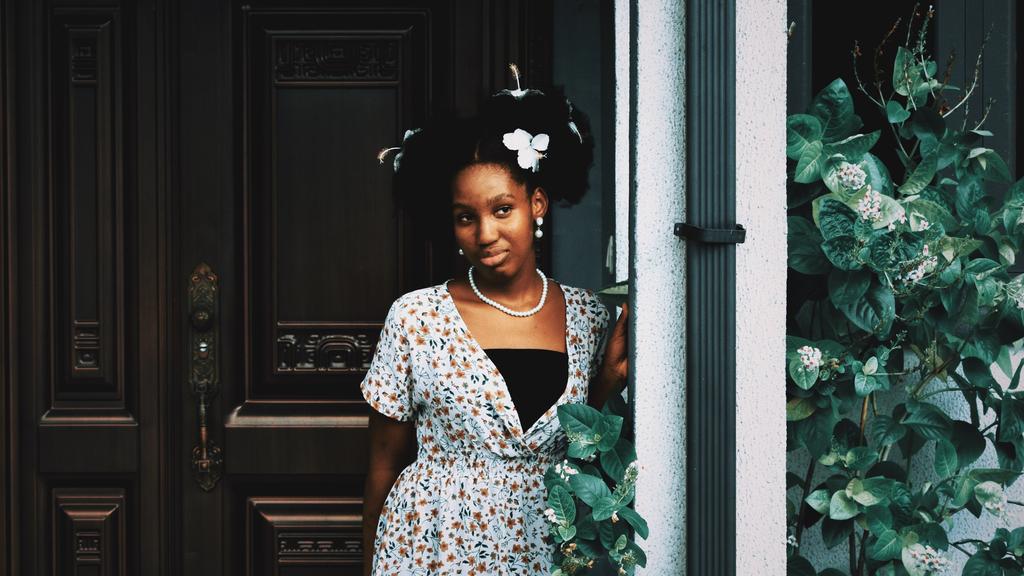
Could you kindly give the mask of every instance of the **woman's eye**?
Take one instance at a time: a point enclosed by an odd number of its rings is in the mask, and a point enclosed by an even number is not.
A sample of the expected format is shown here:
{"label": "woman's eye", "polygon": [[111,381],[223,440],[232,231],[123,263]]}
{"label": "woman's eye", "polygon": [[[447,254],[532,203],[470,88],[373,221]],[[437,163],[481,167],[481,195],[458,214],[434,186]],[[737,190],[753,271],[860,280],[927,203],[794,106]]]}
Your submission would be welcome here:
{"label": "woman's eye", "polygon": [[498,212],[503,215],[507,215],[511,211],[512,207],[510,206],[503,206],[499,208],[498,207]]}
{"label": "woman's eye", "polygon": [[470,215],[464,213],[456,216],[456,221],[461,223],[468,222],[470,219]]}

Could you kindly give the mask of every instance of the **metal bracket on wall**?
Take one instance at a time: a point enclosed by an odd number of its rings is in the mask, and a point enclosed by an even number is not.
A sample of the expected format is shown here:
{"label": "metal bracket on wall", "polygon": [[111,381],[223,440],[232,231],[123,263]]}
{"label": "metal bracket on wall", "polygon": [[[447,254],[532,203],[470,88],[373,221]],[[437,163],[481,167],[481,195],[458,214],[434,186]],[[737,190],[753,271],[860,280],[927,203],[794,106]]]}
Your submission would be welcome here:
{"label": "metal bracket on wall", "polygon": [[674,223],[674,235],[690,240],[706,243],[732,243],[736,244],[745,242],[745,229],[741,224],[736,224],[735,229],[720,229],[708,228],[682,223]]}

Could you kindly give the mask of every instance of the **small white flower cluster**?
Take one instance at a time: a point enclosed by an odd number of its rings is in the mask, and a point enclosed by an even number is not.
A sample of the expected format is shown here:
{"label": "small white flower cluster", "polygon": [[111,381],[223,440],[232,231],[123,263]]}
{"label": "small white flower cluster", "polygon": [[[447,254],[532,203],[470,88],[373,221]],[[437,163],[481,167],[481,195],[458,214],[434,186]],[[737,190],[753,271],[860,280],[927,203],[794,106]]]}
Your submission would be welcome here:
{"label": "small white flower cluster", "polygon": [[786,545],[790,547],[796,548],[800,546],[795,535],[791,534],[786,538]]}
{"label": "small white flower cluster", "polygon": [[617,513],[614,510],[610,518],[612,522],[612,523],[616,523],[619,521],[619,517]]}
{"label": "small white flower cluster", "polygon": [[897,226],[897,222],[905,224],[907,221],[906,211],[901,210],[900,214],[896,221],[894,221],[888,224],[887,229],[891,231],[895,230]]}
{"label": "small white flower cluster", "polygon": [[918,569],[924,570],[933,573],[941,573],[951,566],[949,560],[938,551],[929,546],[909,548],[909,554],[914,561]]}
{"label": "small white flower cluster", "polygon": [[928,271],[936,266],[938,262],[937,256],[931,255],[927,243],[923,248],[921,255],[923,258],[914,269],[910,270],[905,276],[897,275],[896,280],[901,280],[907,283],[915,283],[921,280]]}
{"label": "small white flower cluster", "polygon": [[820,349],[805,345],[797,350],[804,370],[811,370],[820,367],[822,363],[822,354]]}
{"label": "small white flower cluster", "polygon": [[1019,293],[1014,295],[1014,299],[1019,310],[1020,309],[1024,309],[1024,293]]}
{"label": "small white flower cluster", "polygon": [[571,476],[579,473],[579,471],[574,468],[570,466],[567,459],[560,463],[555,465],[555,470],[563,481],[568,482]]}
{"label": "small white flower cluster", "polygon": [[876,222],[882,219],[881,205],[882,201],[879,192],[868,187],[866,193],[858,202],[857,210],[862,220]]}
{"label": "small white flower cluster", "polygon": [[838,179],[840,184],[845,187],[852,190],[857,190],[864,186],[867,176],[864,170],[860,166],[845,162],[840,165],[836,173]]}
{"label": "small white flower cluster", "polygon": [[623,484],[635,484],[638,477],[639,471],[638,463],[634,460],[629,464],[625,470],[624,475]]}
{"label": "small white flower cluster", "polygon": [[546,509],[543,512],[548,521],[554,524],[559,524],[554,510],[550,507]]}
{"label": "small white flower cluster", "polygon": [[926,230],[930,228],[930,224],[926,219],[922,218],[921,218],[919,226],[919,230]]}

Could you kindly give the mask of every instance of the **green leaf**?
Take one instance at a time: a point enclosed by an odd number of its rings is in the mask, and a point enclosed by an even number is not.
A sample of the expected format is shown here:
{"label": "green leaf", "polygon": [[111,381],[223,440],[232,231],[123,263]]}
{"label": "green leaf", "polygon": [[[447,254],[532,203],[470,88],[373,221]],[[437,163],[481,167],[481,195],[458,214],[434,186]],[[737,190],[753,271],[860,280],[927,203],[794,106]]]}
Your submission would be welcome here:
{"label": "green leaf", "polygon": [[1004,495],[1003,487],[999,483],[992,481],[987,481],[978,483],[974,488],[974,493],[975,497],[980,504],[985,505],[997,504],[1001,502]]}
{"label": "green leaf", "polygon": [[557,531],[559,535],[562,539],[562,541],[567,541],[571,539],[576,536],[576,527],[572,525],[567,526],[558,526]]}
{"label": "green leaf", "polygon": [[851,236],[838,236],[826,240],[822,245],[822,250],[831,263],[838,268],[845,270],[856,270],[862,268],[862,264],[857,260],[856,255],[858,246],[855,238]]}
{"label": "green leaf", "polygon": [[985,208],[985,203],[986,193],[980,178],[972,175],[964,178],[958,183],[955,201],[956,211],[961,218],[967,220],[974,220],[975,214],[979,209]]}
{"label": "green leaf", "polygon": [[844,203],[834,198],[824,197],[820,204],[818,219],[822,237],[826,240],[838,237],[852,237],[854,233],[854,226],[857,216],[853,209]]}
{"label": "green leaf", "polygon": [[938,141],[942,139],[945,133],[945,123],[941,115],[936,111],[930,108],[922,108],[915,111],[911,123],[911,128],[915,136],[922,141],[922,146],[927,140],[930,147],[934,146]]}
{"label": "green leaf", "polygon": [[824,157],[822,154],[823,148],[823,144],[817,141],[808,143],[803,149],[797,163],[794,174],[794,181],[798,183],[808,184],[814,182],[819,179]]}
{"label": "green leaf", "polygon": [[853,530],[854,524],[854,520],[835,520],[826,516],[823,518],[821,530],[822,539],[827,548],[833,548],[838,545],[846,542]]}
{"label": "green leaf", "polygon": [[959,225],[950,212],[938,203],[922,198],[918,198],[907,203],[907,212],[908,218],[916,228],[922,217],[932,224],[941,224],[944,231],[950,232],[956,229]]}
{"label": "green leaf", "polygon": [[887,118],[890,123],[901,123],[910,117],[910,114],[898,101],[891,100],[886,103],[886,108]]}
{"label": "green leaf", "polygon": [[616,415],[607,415],[603,417],[604,430],[598,441],[597,447],[599,451],[606,452],[612,450],[619,439],[623,422],[623,417]]}
{"label": "green leaf", "polygon": [[824,514],[829,510],[830,504],[830,497],[827,489],[819,489],[810,493],[804,501],[813,509],[820,514]]}
{"label": "green leaf", "polygon": [[905,426],[889,416],[885,415],[879,415],[872,418],[868,428],[868,436],[872,443],[876,444],[880,447],[896,443],[905,436],[907,430]]}
{"label": "green leaf", "polygon": [[1012,177],[1008,167],[1003,159],[994,151],[990,150],[978,158],[984,161],[984,171],[982,175],[984,179],[992,181],[1003,182],[1012,182]]}
{"label": "green leaf", "polygon": [[977,427],[967,422],[959,421],[953,421],[952,443],[956,448],[959,466],[964,467],[968,466],[977,460],[984,453],[986,446],[985,439]]}
{"label": "green leaf", "polygon": [[937,160],[935,154],[930,154],[921,159],[913,172],[899,188],[900,194],[907,196],[920,193],[924,188],[930,184],[937,170]]}
{"label": "green leaf", "polygon": [[870,153],[866,153],[860,162],[861,167],[865,170],[867,177],[866,183],[870,185],[872,189],[877,190],[883,194],[891,197],[894,193],[894,188],[889,171],[885,165],[880,159]]}
{"label": "green leaf", "polygon": [[823,141],[828,142],[834,142],[840,140],[853,133],[862,126],[862,121],[854,112],[852,97],[845,83],[842,79],[837,78],[816,95],[811,104],[810,112],[820,120],[823,130]]}
{"label": "green leaf", "polygon": [[847,453],[845,459],[847,467],[852,470],[863,471],[868,469],[877,462],[879,456],[878,452],[868,447],[859,446],[850,449]]}
{"label": "green leaf", "polygon": [[828,281],[829,297],[835,306],[848,306],[854,304],[862,298],[867,291],[872,279],[872,275],[868,270],[848,271],[836,269],[829,274]]}
{"label": "green leaf", "polygon": [[787,218],[788,228],[788,266],[803,274],[816,275],[827,273],[832,267],[822,250],[821,246],[823,239],[817,228],[806,218],[791,216]]}
{"label": "green leaf", "polygon": [[798,555],[795,555],[788,558],[787,563],[787,576],[816,576],[817,572],[811,563],[806,559]]}
{"label": "green leaf", "polygon": [[611,491],[602,479],[585,473],[580,473],[571,477],[570,484],[573,490],[579,498],[589,506],[594,507],[600,499],[611,495]]}
{"label": "green leaf", "polygon": [[873,506],[878,504],[883,500],[874,493],[864,489],[862,480],[858,478],[854,478],[849,483],[846,490],[849,497],[859,504],[866,506]]}
{"label": "green leaf", "polygon": [[834,520],[844,520],[854,518],[859,512],[857,504],[843,491],[837,491],[831,496],[828,516]]}
{"label": "green leaf", "polygon": [[646,539],[649,534],[648,526],[646,520],[639,515],[634,509],[628,507],[624,507],[618,510],[618,515],[632,526],[638,535],[642,538]]}
{"label": "green leaf", "polygon": [[597,409],[585,404],[573,403],[569,403],[558,406],[557,411],[558,418],[562,428],[568,432],[580,434],[589,434],[602,418],[602,414]]}
{"label": "green leaf", "polygon": [[935,448],[934,469],[939,478],[946,478],[955,475],[959,466],[957,452],[955,447],[949,440],[941,439],[936,441]]}
{"label": "green leaf", "polygon": [[796,435],[799,443],[807,448],[811,457],[817,459],[829,449],[830,440],[838,419],[832,410],[822,410],[807,418],[796,423]]}
{"label": "green leaf", "polygon": [[1003,576],[1003,569],[996,561],[991,559],[986,551],[982,550],[974,554],[965,564],[962,572],[962,576]]}
{"label": "green leaf", "polygon": [[787,421],[798,421],[806,418],[813,414],[817,409],[813,398],[793,398],[787,401],[786,408],[786,413]]}
{"label": "green leaf", "polygon": [[868,554],[870,558],[880,561],[899,559],[903,548],[902,540],[898,533],[894,530],[890,529],[882,533],[872,545],[868,549]]}
{"label": "green leaf", "polygon": [[812,388],[818,379],[820,370],[819,367],[806,368],[801,360],[798,356],[791,358],[788,364],[788,372],[791,377],[798,386],[805,390]]}
{"label": "green leaf", "polygon": [[593,507],[592,513],[595,520],[598,521],[602,521],[610,518],[622,505],[616,497],[610,495],[600,498]]}
{"label": "green leaf", "polygon": [[897,47],[897,54],[894,63],[892,74],[892,83],[894,91],[903,96],[908,96],[912,90],[914,76],[912,64],[914,60],[911,52],[902,46]]}
{"label": "green leaf", "polygon": [[853,163],[857,163],[877,142],[880,136],[880,131],[877,130],[867,134],[856,134],[837,142],[825,145],[822,154],[826,157],[830,157],[836,154],[840,154]]}
{"label": "green leaf", "polygon": [[864,298],[848,306],[836,306],[853,324],[864,331],[875,334],[880,338],[887,337],[895,317],[895,300],[892,290],[879,284],[873,284],[866,293]]}
{"label": "green leaf", "polygon": [[821,140],[822,134],[822,127],[820,122],[817,117],[805,114],[796,114],[787,117],[787,156],[795,160],[800,158],[806,146],[813,142],[817,142]]}
{"label": "green leaf", "polygon": [[910,413],[904,422],[904,424],[925,439],[934,440],[947,439],[952,433],[952,422],[946,414],[932,404],[921,403],[916,410]]}
{"label": "green leaf", "polygon": [[884,505],[869,506],[865,511],[865,517],[869,531],[874,535],[879,536],[893,527],[893,517],[888,507]]}
{"label": "green leaf", "polygon": [[1020,437],[1024,432],[1024,401],[1018,400],[1009,395],[1005,395],[1002,400],[999,413],[1000,417],[998,435],[998,439],[1003,442],[1010,442]]}
{"label": "green leaf", "polygon": [[887,389],[886,380],[862,372],[855,374],[855,378],[854,383],[857,396],[863,398],[878,390]]}
{"label": "green leaf", "polygon": [[555,486],[549,493],[547,501],[548,506],[554,510],[555,516],[559,524],[571,524],[575,521],[576,515],[576,508],[572,497],[566,489],[561,486]]}
{"label": "green leaf", "polygon": [[614,449],[600,453],[600,463],[605,472],[617,483],[622,481],[627,466],[636,459],[636,455],[635,448],[632,443],[627,440],[620,437],[616,443]]}

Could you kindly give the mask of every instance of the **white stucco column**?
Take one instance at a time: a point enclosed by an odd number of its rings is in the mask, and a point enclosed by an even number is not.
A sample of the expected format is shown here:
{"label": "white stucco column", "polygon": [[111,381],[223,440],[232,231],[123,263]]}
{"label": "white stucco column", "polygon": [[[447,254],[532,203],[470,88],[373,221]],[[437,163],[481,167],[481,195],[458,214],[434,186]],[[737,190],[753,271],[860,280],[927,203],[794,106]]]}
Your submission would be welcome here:
{"label": "white stucco column", "polygon": [[632,284],[632,375],[637,453],[641,469],[637,489],[636,509],[649,521],[650,539],[639,542],[648,555],[647,567],[637,573],[665,576],[685,574],[686,483],[685,478],[685,382],[684,245],[673,233],[673,223],[683,221],[685,172],[684,54],[684,4],[676,0],[617,1],[616,27],[628,22],[633,42],[630,52],[631,80],[630,101],[619,103],[619,113],[628,115],[630,131],[629,241]]}
{"label": "white stucco column", "polygon": [[785,482],[786,457],[785,376],[785,327],[787,267],[786,192],[786,0],[736,0],[736,220],[747,229],[746,241],[736,248],[736,494],[737,574],[786,575]]}

